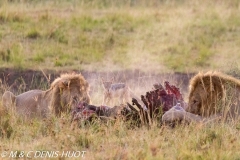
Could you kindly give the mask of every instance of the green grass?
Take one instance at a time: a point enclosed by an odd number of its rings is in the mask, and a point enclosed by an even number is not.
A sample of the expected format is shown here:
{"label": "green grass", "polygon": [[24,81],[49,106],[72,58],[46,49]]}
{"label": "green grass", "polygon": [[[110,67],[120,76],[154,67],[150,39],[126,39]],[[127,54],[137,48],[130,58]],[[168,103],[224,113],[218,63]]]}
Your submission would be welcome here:
{"label": "green grass", "polygon": [[[224,0],[208,2],[193,1],[157,1],[153,0],[147,1],[143,0],[139,1],[123,1],[119,2],[111,0],[101,1],[97,0],[89,1],[34,1],[12,1],[2,1],[0,7],[0,24],[1,56],[0,60],[3,67],[12,67],[25,69],[29,68],[36,69],[40,68],[68,70],[69,69],[98,70],[105,71],[110,67],[114,70],[131,69],[139,69],[143,71],[155,71],[159,72],[180,71],[182,72],[215,69],[215,70],[230,69],[224,65],[234,61],[238,62],[240,58],[239,53],[239,28],[240,20],[238,7],[239,1],[228,1]],[[17,45],[21,46],[21,51],[16,53],[13,48]],[[5,56],[7,50],[10,50],[10,59]],[[98,65],[97,69],[94,66]]]}
{"label": "green grass", "polygon": [[[172,69],[176,70],[180,69],[181,71],[187,68],[196,67],[196,68],[200,67],[204,68],[205,67],[212,67],[212,57],[219,54],[216,51],[216,45],[224,40],[226,36],[229,32],[229,29],[237,24],[233,24],[227,25],[229,20],[229,19],[224,20],[215,12],[210,11],[206,13],[208,14],[199,15],[195,18],[196,20],[190,24],[186,26],[186,32],[185,30],[187,36],[182,39],[182,42],[179,42],[175,45],[171,46],[168,50],[170,53],[166,61],[166,65],[170,66]],[[190,57],[187,60],[186,57]],[[178,59],[178,61],[175,60]]]}
{"label": "green grass", "polygon": [[26,37],[31,39],[35,39],[40,37],[41,36],[39,32],[39,31],[36,30],[36,29],[32,29],[27,33]]}

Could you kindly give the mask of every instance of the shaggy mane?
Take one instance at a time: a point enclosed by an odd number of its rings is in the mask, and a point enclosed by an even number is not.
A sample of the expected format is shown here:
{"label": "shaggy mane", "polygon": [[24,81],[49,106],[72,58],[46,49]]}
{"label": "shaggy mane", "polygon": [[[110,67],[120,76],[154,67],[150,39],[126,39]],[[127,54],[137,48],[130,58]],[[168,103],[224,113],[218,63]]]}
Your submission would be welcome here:
{"label": "shaggy mane", "polygon": [[205,73],[200,72],[196,75],[190,80],[190,92],[191,94],[198,84],[198,82],[203,80],[205,78],[209,77],[216,78],[220,79],[221,82],[225,83],[227,82],[231,84],[235,85],[235,86],[240,88],[240,80],[228,75],[224,74],[220,72],[214,71],[210,71]]}
{"label": "shaggy mane", "polygon": [[69,74],[67,73],[65,74],[61,74],[60,77],[56,78],[51,84],[51,88],[52,88],[58,84],[58,82],[63,81],[69,81],[74,82],[72,81],[79,83],[81,85],[85,86],[87,83],[83,76],[80,74],[73,73]]}

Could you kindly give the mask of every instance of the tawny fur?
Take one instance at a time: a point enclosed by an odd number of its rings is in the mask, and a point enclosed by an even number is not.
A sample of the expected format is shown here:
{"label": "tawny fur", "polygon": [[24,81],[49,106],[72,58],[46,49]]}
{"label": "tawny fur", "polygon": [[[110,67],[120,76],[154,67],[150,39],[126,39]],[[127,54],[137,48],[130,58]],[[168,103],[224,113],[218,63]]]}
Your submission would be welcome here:
{"label": "tawny fur", "polygon": [[168,111],[163,115],[162,120],[165,123],[173,123],[183,121],[188,123],[193,122],[200,122],[207,123],[212,121],[216,121],[223,120],[221,121],[232,120],[238,120],[240,113],[240,80],[225,74],[218,72],[208,72],[206,73],[199,73],[192,78],[190,82],[190,90],[188,107],[186,111],[182,110],[178,110],[174,109],[174,108]]}
{"label": "tawny fur", "polygon": [[75,108],[80,103],[78,102],[83,102],[90,103],[89,90],[89,85],[88,83],[81,74],[62,74],[61,76],[53,81],[50,88],[46,91],[38,90],[31,90],[27,92],[21,94],[15,97],[11,92],[7,91],[4,93],[2,98],[3,102],[3,106],[7,109],[14,109],[18,113],[25,116],[30,117],[40,116],[41,117],[46,117],[50,114],[57,115],[55,116],[60,116],[62,112],[67,112]]}
{"label": "tawny fur", "polygon": [[240,93],[240,80],[225,74],[218,72],[209,72],[205,73],[200,73],[193,77],[190,82],[190,87],[189,102],[188,106],[187,111],[201,116],[208,117],[214,115],[220,115],[225,118],[229,117],[234,118],[238,117],[240,113],[239,107],[240,103],[239,97]]}

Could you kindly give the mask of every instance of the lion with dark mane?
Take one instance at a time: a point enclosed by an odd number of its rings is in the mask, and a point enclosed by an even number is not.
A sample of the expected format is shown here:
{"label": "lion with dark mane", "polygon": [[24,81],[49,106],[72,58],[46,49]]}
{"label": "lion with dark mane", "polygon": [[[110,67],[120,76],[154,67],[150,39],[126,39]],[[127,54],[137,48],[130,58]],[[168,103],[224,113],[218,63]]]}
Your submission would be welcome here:
{"label": "lion with dark mane", "polygon": [[189,122],[194,121],[201,121],[205,120],[216,119],[216,117],[221,117],[221,119],[225,121],[225,120],[229,119],[231,120],[239,118],[240,112],[240,80],[228,75],[218,72],[208,72],[206,73],[199,73],[192,78],[190,82],[190,87],[188,107],[187,107],[186,111],[178,111],[173,109],[166,113],[163,117],[163,121],[185,120]]}
{"label": "lion with dark mane", "polygon": [[67,112],[73,110],[77,107],[80,102],[90,103],[89,90],[89,85],[88,83],[81,74],[62,74],[61,76],[53,81],[49,89],[45,91],[39,90],[31,90],[16,96],[11,92],[7,91],[3,94],[2,99],[3,106],[7,109],[12,109],[21,115],[29,117],[36,117],[34,116],[46,117],[50,114],[57,116],[61,116],[61,112]]}

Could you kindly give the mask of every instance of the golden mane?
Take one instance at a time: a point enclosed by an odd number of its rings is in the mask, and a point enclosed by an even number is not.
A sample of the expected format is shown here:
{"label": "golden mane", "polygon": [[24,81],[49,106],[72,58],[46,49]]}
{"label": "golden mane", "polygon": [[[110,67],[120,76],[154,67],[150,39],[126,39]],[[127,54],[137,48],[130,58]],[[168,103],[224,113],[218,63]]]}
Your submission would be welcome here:
{"label": "golden mane", "polygon": [[56,86],[59,82],[74,82],[78,84],[80,84],[80,86],[87,87],[82,89],[85,90],[89,89],[87,88],[89,87],[87,82],[84,77],[80,74],[73,73],[69,74],[67,73],[65,74],[61,74],[60,77],[57,78],[51,83],[51,87],[49,88],[52,88]]}
{"label": "golden mane", "polygon": [[191,94],[198,84],[199,82],[203,82],[203,79],[208,78],[214,78],[212,79],[216,78],[219,79],[222,83],[226,83],[234,85],[235,87],[239,87],[240,89],[240,80],[233,77],[220,72],[214,71],[209,71],[205,73],[201,72],[200,72],[191,79],[190,82],[189,89],[190,87],[190,94]]}
{"label": "golden mane", "polygon": [[[239,105],[240,103],[239,98],[238,98],[240,94],[240,80],[231,76],[218,72],[210,71],[206,73],[201,73],[201,72],[194,76],[190,81],[190,88],[188,106],[187,111],[191,112],[191,113],[200,115],[205,117],[210,116],[214,114],[223,114],[228,113],[232,115],[230,116],[235,116],[239,114],[240,114]],[[235,114],[236,110],[239,113]]]}

